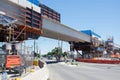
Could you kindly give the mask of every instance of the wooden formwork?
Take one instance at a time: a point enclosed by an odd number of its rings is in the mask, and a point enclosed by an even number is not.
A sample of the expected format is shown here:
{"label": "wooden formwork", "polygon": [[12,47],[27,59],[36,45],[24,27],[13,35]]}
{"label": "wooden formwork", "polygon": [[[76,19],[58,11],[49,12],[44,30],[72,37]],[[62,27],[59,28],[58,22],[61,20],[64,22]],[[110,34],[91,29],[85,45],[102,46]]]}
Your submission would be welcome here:
{"label": "wooden formwork", "polygon": [[[12,36],[11,40],[14,40],[12,39],[14,36],[14,39],[20,41],[27,40],[29,38],[37,39],[41,34],[42,30],[42,21],[41,14],[37,12],[32,9],[28,8],[17,7],[17,10],[11,9],[9,11],[9,7],[8,9],[4,7],[1,6],[0,9],[0,11],[4,12],[6,14],[0,16],[4,16],[2,17],[0,17],[0,19],[2,22],[3,17],[6,18],[10,18],[14,20],[16,20],[16,22],[9,25],[3,26],[3,25],[1,21],[0,27],[0,42],[4,42],[8,41],[7,38],[8,36],[9,38],[9,33],[11,30],[11,38]],[[11,27],[12,29],[10,30],[7,28]],[[15,25],[12,25],[13,24]]]}
{"label": "wooden formwork", "polygon": [[41,13],[42,15],[52,19],[53,20],[60,22],[61,22],[60,19],[60,13],[57,12],[43,4],[40,4],[41,9]]}

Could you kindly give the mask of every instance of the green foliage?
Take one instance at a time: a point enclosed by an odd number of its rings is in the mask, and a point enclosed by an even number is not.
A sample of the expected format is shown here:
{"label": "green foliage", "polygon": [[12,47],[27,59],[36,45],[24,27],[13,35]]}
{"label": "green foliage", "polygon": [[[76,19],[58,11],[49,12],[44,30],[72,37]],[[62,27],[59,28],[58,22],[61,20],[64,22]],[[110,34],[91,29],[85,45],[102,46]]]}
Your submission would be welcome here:
{"label": "green foliage", "polygon": [[52,53],[50,52],[49,51],[47,55],[51,55],[52,57]]}
{"label": "green foliage", "polygon": [[40,54],[38,53],[34,53],[34,55],[36,58],[40,58]]}
{"label": "green foliage", "polygon": [[37,52],[37,57],[40,58],[40,54],[38,53]]}
{"label": "green foliage", "polygon": [[59,61],[60,61],[60,60],[62,53],[62,48],[58,47],[56,47],[50,52],[48,52],[47,57],[48,55],[51,56],[49,55],[56,57],[56,60]]}
{"label": "green foliage", "polygon": [[119,52],[120,54],[120,49],[116,49],[115,48],[114,53]]}
{"label": "green foliage", "polygon": [[41,56],[46,57],[47,57],[47,54],[45,54]]}
{"label": "green foliage", "polygon": [[60,54],[62,54],[62,48],[58,47],[56,47],[50,52],[48,52],[48,55],[54,56]]}

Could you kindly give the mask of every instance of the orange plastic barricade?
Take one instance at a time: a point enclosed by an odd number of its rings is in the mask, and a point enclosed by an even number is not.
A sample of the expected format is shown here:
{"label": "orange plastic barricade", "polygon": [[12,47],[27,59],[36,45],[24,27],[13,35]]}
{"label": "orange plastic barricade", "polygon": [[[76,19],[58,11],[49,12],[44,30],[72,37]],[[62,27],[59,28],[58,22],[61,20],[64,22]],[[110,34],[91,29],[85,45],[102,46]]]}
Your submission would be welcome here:
{"label": "orange plastic barricade", "polygon": [[6,58],[6,68],[13,68],[17,66],[21,66],[22,61],[20,55],[7,55]]}
{"label": "orange plastic barricade", "polygon": [[119,58],[119,53],[116,53],[114,56],[114,58]]}

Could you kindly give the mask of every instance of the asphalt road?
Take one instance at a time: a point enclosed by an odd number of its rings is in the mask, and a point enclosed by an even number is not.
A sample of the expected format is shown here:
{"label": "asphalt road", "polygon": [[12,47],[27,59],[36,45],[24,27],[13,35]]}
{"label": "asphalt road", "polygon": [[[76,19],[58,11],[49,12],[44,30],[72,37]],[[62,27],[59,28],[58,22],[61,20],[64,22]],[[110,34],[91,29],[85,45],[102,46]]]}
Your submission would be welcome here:
{"label": "asphalt road", "polygon": [[96,64],[86,63],[82,63],[78,66],[72,66],[68,64],[62,63],[55,63],[51,64],[48,64],[48,68],[50,73],[50,80],[120,80],[120,65],[116,65],[100,64]]}

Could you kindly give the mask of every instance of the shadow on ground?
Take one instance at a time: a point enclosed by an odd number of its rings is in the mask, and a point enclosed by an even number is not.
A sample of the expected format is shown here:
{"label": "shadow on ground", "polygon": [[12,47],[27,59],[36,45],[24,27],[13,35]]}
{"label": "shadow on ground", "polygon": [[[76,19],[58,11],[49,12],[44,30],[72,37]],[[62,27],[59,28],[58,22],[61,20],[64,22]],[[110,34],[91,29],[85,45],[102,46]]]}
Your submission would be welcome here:
{"label": "shadow on ground", "polygon": [[63,61],[46,61],[47,64],[55,64],[61,62],[65,62]]}

